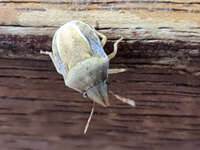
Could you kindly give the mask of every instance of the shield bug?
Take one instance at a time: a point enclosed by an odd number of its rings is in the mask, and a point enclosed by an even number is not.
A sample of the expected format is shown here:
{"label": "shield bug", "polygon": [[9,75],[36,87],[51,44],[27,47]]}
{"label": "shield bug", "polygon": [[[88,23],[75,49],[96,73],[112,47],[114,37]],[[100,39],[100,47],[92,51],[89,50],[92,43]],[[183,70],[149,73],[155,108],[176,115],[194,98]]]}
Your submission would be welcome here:
{"label": "shield bug", "polygon": [[[67,23],[62,26],[55,32],[52,43],[52,52],[42,51],[40,53],[49,55],[58,73],[62,75],[64,79],[65,85],[83,94],[84,97],[87,97],[93,101],[103,106],[110,106],[108,95],[108,77],[109,61],[114,58],[117,52],[118,43],[123,39],[121,38],[114,43],[114,51],[108,55],[105,53],[103,48],[107,40],[106,36],[102,34],[97,31],[92,27],[84,22],[78,21],[72,21]],[[102,40],[100,42],[99,36]]]}

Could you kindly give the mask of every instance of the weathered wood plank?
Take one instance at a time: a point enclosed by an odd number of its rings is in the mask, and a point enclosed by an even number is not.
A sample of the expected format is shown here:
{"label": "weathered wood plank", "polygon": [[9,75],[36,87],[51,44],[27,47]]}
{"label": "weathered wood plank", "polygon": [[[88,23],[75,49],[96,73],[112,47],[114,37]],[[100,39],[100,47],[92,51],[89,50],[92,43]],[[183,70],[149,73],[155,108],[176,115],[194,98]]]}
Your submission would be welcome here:
{"label": "weathered wood plank", "polygon": [[[191,72],[199,76],[200,46],[199,45],[200,37],[199,14],[200,3],[192,0],[178,1],[180,0],[162,1],[158,0],[150,1],[138,1],[134,0],[128,1],[115,0],[113,1],[109,0],[99,1],[92,0],[84,1],[57,1],[43,1],[35,0],[31,1],[23,0],[21,1],[17,0],[9,1],[2,0],[0,4],[0,51],[4,53],[10,53],[6,51],[24,54],[30,54],[37,53],[41,50],[51,50],[51,42],[53,34],[58,27],[68,21],[76,19],[84,21],[96,27],[101,32],[108,36],[109,41],[105,48],[109,53],[112,49],[113,41],[123,35],[125,39],[121,46],[118,56],[127,58],[124,63],[130,63],[157,64],[170,65],[175,67],[182,68],[187,72]],[[121,58],[115,60],[121,62]]]}
{"label": "weathered wood plank", "polygon": [[[137,1],[133,0],[129,1],[124,1],[118,0],[112,1],[108,0],[100,1],[91,0],[85,1],[52,1],[54,2],[36,0],[32,1],[15,1],[1,1],[0,10],[0,25],[13,26],[50,27],[57,27],[64,24],[68,21],[76,19],[85,21],[86,22],[101,29],[111,38],[115,38],[120,35],[124,36],[127,39],[141,39],[181,40],[195,42],[199,42],[200,24],[199,18],[200,16],[200,3],[191,0],[181,1],[174,0],[168,1],[161,1],[157,0],[153,1]],[[45,28],[42,32],[46,35],[50,33],[45,34],[46,30]],[[12,33],[12,31],[7,33]]]}
{"label": "weathered wood plank", "polygon": [[[154,42],[132,41],[128,41],[124,40],[126,41],[121,42],[119,46],[119,50],[117,56],[113,61],[115,63],[121,66],[132,67],[136,64],[153,66],[156,65],[163,65],[163,67],[168,66],[174,69],[181,69],[181,73],[191,73],[197,76],[200,76],[200,51],[199,53],[200,46],[195,44],[193,45],[188,45],[188,43],[180,41],[174,42],[169,42],[167,43],[158,41]],[[15,57],[18,57],[17,54],[24,55],[24,56],[31,55],[36,56],[40,55],[39,50],[47,50],[51,51],[51,42],[52,38],[48,36],[40,35],[25,35],[27,36],[19,35],[0,35],[0,44],[1,46],[0,51],[0,55],[5,55],[12,57],[13,54]],[[106,52],[109,53],[113,50],[113,40],[109,40],[105,47]]]}
{"label": "weathered wood plank", "polygon": [[[199,99],[200,95],[200,78],[196,77],[191,74],[180,74],[178,69],[174,70],[164,66],[151,67],[142,65],[135,65],[127,72],[110,76],[110,90],[119,95],[133,99],[135,99],[137,107],[133,108],[119,102],[111,95],[112,106],[108,109],[97,106],[87,136],[83,136],[83,130],[91,108],[91,101],[82,98],[80,94],[66,87],[61,76],[57,74],[53,66],[48,57],[44,56],[24,56],[20,54],[11,56],[1,55],[0,60],[0,140],[1,146],[4,150],[21,149],[27,149],[32,150],[38,149],[63,150],[67,148],[76,149],[102,149],[102,147],[106,149],[135,149],[139,150],[154,149],[163,149],[164,144],[167,150],[178,147],[198,148],[200,139],[200,103]],[[111,67],[118,67],[119,65],[113,62]]]}
{"label": "weathered wood plank", "polygon": [[[179,147],[183,149],[198,149],[200,145],[200,100],[200,48],[199,44],[200,38],[200,3],[195,0],[154,0],[150,1],[134,0],[125,1],[121,0],[65,0],[61,1],[57,0],[50,1],[46,0],[0,0],[0,146],[5,150],[45,150],[87,149],[107,149],[111,150],[132,149],[142,150],[153,149],[175,149]],[[91,101],[82,98],[80,94],[66,87],[61,76],[57,74],[49,57],[38,54],[40,50],[51,50],[51,42],[53,34],[58,27],[66,22],[75,19],[85,21],[107,36],[109,40],[105,48],[107,54],[113,50],[113,42],[121,35],[126,39],[120,44],[117,56],[111,63],[111,67],[118,68],[128,68],[127,72],[110,76],[110,90],[115,93],[135,100],[137,107],[133,108],[119,102],[111,95],[112,106],[107,109],[97,106],[87,136],[83,136],[83,130],[91,109]]]}

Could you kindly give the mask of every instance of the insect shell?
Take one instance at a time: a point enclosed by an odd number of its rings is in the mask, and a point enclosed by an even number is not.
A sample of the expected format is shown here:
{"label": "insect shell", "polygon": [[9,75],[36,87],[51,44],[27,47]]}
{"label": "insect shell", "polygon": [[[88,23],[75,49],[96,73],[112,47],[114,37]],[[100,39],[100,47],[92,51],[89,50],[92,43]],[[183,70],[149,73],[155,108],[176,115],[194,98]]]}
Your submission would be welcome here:
{"label": "insect shell", "polygon": [[[49,55],[54,64],[55,67],[58,73],[62,75],[64,79],[65,85],[83,94],[84,97],[87,97],[97,103],[103,106],[110,106],[108,95],[108,78],[109,60],[112,59],[108,57],[104,51],[103,47],[106,42],[106,36],[98,32],[92,27],[85,23],[80,21],[71,21],[60,27],[56,32],[53,38],[52,45],[52,52],[47,52],[41,51],[41,53]],[[101,42],[98,36],[102,38]]]}

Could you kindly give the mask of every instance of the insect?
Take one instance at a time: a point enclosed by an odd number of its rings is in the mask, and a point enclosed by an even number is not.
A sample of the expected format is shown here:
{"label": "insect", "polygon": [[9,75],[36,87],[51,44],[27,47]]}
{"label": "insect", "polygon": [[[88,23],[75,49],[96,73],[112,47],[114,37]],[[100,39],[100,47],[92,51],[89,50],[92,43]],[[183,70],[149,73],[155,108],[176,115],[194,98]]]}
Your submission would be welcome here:
{"label": "insect", "polygon": [[[107,37],[97,31],[92,27],[84,22],[78,21],[72,21],[67,23],[62,26],[55,32],[52,43],[52,52],[42,51],[40,53],[49,55],[55,67],[57,72],[62,75],[64,79],[65,85],[83,94],[84,97],[87,97],[93,101],[105,107],[110,105],[108,94],[108,77],[109,61],[114,58],[117,52],[118,44],[123,39],[121,38],[114,43],[114,51],[108,55],[105,53],[103,48],[107,41]],[[102,40],[100,42],[99,36]]]}
{"label": "insect", "polygon": [[[107,41],[107,37],[97,31],[92,27],[85,23],[80,21],[71,21],[62,26],[55,32],[52,43],[52,52],[43,51],[39,52],[43,54],[49,55],[55,67],[57,72],[62,75],[64,79],[65,85],[83,94],[84,97],[88,97],[90,99],[94,102],[93,104],[97,103],[105,107],[110,105],[108,94],[108,77],[109,61],[116,56],[118,47],[118,43],[124,38],[121,38],[114,43],[114,51],[107,56],[103,48]],[[111,92],[116,98],[132,106],[135,106],[135,102],[133,100],[121,97]],[[90,121],[94,111],[94,104],[92,110],[88,119],[87,123],[85,127],[84,133],[86,133],[89,126]],[[113,70],[110,72],[115,73],[123,72],[125,69],[120,69],[113,72]],[[100,41],[99,36],[102,40]]]}

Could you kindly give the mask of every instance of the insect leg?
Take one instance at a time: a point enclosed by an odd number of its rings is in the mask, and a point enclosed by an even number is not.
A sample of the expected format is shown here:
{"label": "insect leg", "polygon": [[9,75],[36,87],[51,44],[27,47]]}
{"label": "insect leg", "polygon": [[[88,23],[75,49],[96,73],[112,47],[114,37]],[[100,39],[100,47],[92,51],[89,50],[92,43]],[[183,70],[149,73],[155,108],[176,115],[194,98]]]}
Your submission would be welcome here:
{"label": "insect leg", "polygon": [[41,50],[40,53],[42,54],[49,55],[55,67],[57,72],[60,74],[62,74],[60,70],[60,67],[57,61],[56,61],[54,56],[52,52],[44,51]]}
{"label": "insect leg", "polygon": [[125,68],[117,68],[115,69],[110,69],[108,70],[108,74],[115,74],[125,72],[129,70]]}
{"label": "insect leg", "polygon": [[104,47],[104,45],[105,45],[107,41],[107,37],[103,34],[97,31],[96,30],[97,35],[101,37],[102,38],[101,43],[102,47]]}
{"label": "insect leg", "polygon": [[108,54],[109,59],[111,59],[115,57],[117,53],[118,47],[118,43],[122,41],[123,39],[123,37],[121,37],[121,38],[117,40],[114,44],[114,48],[113,52],[109,55]]}

